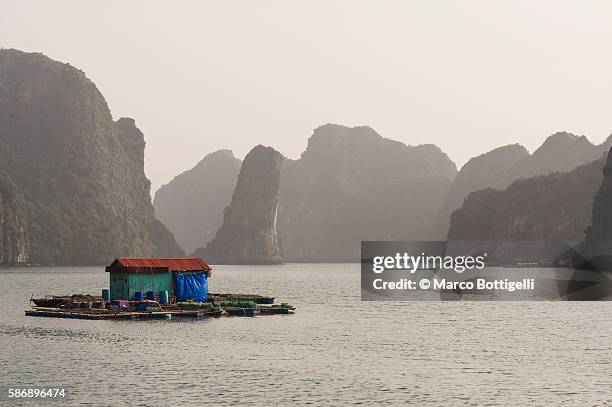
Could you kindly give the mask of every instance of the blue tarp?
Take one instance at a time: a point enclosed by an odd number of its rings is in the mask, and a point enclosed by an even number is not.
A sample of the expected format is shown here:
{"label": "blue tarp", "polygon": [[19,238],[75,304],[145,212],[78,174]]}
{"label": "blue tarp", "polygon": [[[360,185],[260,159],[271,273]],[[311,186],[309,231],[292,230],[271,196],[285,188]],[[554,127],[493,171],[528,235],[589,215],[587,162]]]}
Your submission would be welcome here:
{"label": "blue tarp", "polygon": [[173,273],[174,287],[174,293],[177,302],[192,300],[198,302],[206,302],[208,290],[207,285],[207,275],[204,273],[195,273],[189,274]]}

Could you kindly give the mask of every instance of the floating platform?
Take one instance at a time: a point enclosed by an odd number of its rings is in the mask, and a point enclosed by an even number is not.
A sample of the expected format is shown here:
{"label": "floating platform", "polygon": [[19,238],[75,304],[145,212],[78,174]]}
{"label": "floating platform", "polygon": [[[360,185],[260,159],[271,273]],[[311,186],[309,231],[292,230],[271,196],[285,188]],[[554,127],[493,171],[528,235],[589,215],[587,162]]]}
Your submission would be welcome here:
{"label": "floating platform", "polygon": [[240,317],[254,317],[260,315],[272,315],[293,314],[295,308],[287,303],[273,304],[275,298],[252,294],[210,294],[207,302],[197,302],[191,301],[168,304],[161,304],[157,301],[148,300],[138,301],[119,300],[108,302],[101,299],[101,297],[78,294],[70,296],[49,296],[37,299],[30,299],[37,305],[25,311],[25,316],[79,319],[102,320],[196,318],[208,318],[225,316]]}
{"label": "floating platform", "polygon": [[113,311],[102,309],[75,309],[53,308],[36,307],[25,311],[25,316],[60,318],[100,320],[162,319],[181,318],[217,318],[222,316],[241,317],[250,317],[272,315],[293,314],[294,310],[289,308],[277,306],[260,306],[256,308],[225,307],[220,310],[172,310],[164,309],[161,311]]}
{"label": "floating platform", "polygon": [[202,318],[221,317],[223,310],[196,310],[174,311],[121,311],[117,312],[103,309],[73,309],[45,308],[39,307],[29,310],[24,311],[26,316],[62,318],[97,320],[147,319],[160,319],[183,318]]}
{"label": "floating platform", "polygon": [[253,317],[259,315],[259,310],[256,308],[249,308],[229,307],[225,307],[222,309],[226,312],[228,316],[249,317]]}
{"label": "floating platform", "polygon": [[100,301],[103,299],[99,296],[96,296],[84,294],[75,294],[68,296],[47,296],[43,298],[31,298],[29,302],[34,302],[35,306],[50,308],[55,308],[65,306],[69,306],[75,303],[85,302],[83,301],[92,302]]}
{"label": "floating platform", "polygon": [[294,314],[295,312],[295,307],[274,305],[272,306],[258,306],[259,315],[281,315]]}
{"label": "floating platform", "polygon": [[208,301],[211,302],[237,301],[251,301],[257,304],[273,304],[275,298],[271,297],[254,294],[241,294],[219,293],[212,293],[208,295]]}

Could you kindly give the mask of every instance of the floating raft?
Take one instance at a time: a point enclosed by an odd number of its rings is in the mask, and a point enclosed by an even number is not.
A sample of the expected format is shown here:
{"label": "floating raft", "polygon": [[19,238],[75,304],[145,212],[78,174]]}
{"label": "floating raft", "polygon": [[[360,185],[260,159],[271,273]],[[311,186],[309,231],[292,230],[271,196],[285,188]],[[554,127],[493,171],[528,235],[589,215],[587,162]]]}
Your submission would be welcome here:
{"label": "floating raft", "polygon": [[180,318],[217,318],[223,315],[234,317],[254,317],[258,315],[280,315],[293,314],[295,309],[279,306],[259,306],[255,308],[224,307],[220,310],[174,310],[164,309],[160,311],[113,311],[102,309],[75,309],[55,308],[37,307],[24,311],[27,316],[78,319],[101,320],[163,319]]}
{"label": "floating raft", "polygon": [[99,297],[79,294],[70,296],[50,296],[43,298],[29,300],[37,305],[25,311],[25,316],[99,320],[146,319],[197,318],[207,318],[224,316],[241,317],[254,317],[258,315],[273,315],[294,314],[295,308],[287,303],[273,304],[275,298],[251,294],[210,294],[207,302],[197,302],[191,301],[168,304],[161,304],[157,301],[150,300],[140,301],[129,301],[125,300],[111,301],[110,305]]}
{"label": "floating raft", "polygon": [[273,304],[275,298],[254,294],[240,294],[218,293],[212,293],[208,295],[208,301],[214,302],[233,301],[251,301],[257,304]]}
{"label": "floating raft", "polygon": [[259,315],[278,315],[295,314],[295,308],[290,306],[285,306],[274,305],[270,306],[258,306],[258,311]]}
{"label": "floating raft", "polygon": [[84,294],[74,294],[70,296],[47,296],[43,298],[31,298],[30,301],[34,303],[36,306],[50,308],[56,308],[64,306],[68,306],[73,304],[77,302],[82,302],[86,301],[93,302],[102,300],[101,296],[95,296]]}
{"label": "floating raft", "polygon": [[122,311],[118,312],[100,309],[101,310],[91,309],[74,309],[46,308],[38,307],[33,309],[24,311],[26,316],[65,318],[78,319],[101,320],[144,319],[161,319],[182,318],[202,318],[219,317],[223,314],[221,310],[205,311],[200,310],[170,311],[153,311],[149,312],[137,311]]}
{"label": "floating raft", "polygon": [[78,319],[100,320],[115,319],[117,320],[122,319],[170,319],[173,315],[170,313],[158,312],[118,312],[92,313],[85,310],[70,310],[46,308],[38,308],[24,311],[26,316],[63,318]]}
{"label": "floating raft", "polygon": [[227,314],[228,316],[251,317],[257,316],[259,314],[259,310],[256,308],[249,308],[229,307],[224,307],[223,309]]}

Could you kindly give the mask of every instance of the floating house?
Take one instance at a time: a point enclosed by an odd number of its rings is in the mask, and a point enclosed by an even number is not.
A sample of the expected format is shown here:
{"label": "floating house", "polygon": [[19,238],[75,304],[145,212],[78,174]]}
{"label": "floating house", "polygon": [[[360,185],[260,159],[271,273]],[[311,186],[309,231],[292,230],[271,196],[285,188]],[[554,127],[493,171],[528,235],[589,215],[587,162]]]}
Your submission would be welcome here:
{"label": "floating house", "polygon": [[177,301],[190,301],[205,302],[208,295],[208,286],[207,281],[212,269],[206,262],[199,258],[116,258],[112,264],[106,267],[106,272],[110,273],[110,300],[134,300],[136,292],[160,292],[167,291],[170,297]]}

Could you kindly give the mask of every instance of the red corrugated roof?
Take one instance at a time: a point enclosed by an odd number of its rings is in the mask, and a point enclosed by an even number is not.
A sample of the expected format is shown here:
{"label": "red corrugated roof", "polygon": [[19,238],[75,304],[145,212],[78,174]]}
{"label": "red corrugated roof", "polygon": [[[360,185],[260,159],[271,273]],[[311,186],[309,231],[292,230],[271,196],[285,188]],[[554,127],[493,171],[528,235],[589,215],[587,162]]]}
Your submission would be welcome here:
{"label": "red corrugated roof", "polygon": [[210,271],[211,267],[200,258],[117,258],[113,264],[119,263],[121,265],[125,267],[142,268],[166,268],[170,271],[200,271],[198,270]]}

